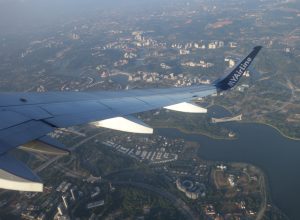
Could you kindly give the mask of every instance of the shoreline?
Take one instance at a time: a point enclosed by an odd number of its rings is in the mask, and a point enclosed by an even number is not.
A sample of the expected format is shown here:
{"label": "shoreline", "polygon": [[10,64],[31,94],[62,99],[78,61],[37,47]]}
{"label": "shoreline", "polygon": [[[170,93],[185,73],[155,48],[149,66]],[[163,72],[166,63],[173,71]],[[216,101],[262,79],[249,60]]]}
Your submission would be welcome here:
{"label": "shoreline", "polygon": [[180,127],[174,126],[153,126],[153,128],[158,129],[175,129],[185,134],[190,135],[188,134],[195,135],[200,135],[205,136],[212,139],[219,140],[234,140],[238,139],[236,137],[234,138],[224,137],[220,137],[210,134],[204,133],[203,131],[203,133],[199,131],[191,132]]}
{"label": "shoreline", "polygon": [[[280,214],[286,217],[286,219],[290,219],[284,211],[277,207],[277,204],[273,201],[272,196],[272,188],[269,182],[269,178],[267,173],[258,165],[254,163],[248,163],[240,161],[228,161],[228,163],[232,165],[245,166],[249,166],[257,172],[260,177],[259,179],[261,192],[260,190],[260,192],[262,199],[261,207],[255,219],[256,220],[262,220],[265,213],[268,208],[267,206],[270,204],[280,212]],[[203,134],[199,132],[193,132],[181,131],[184,130],[176,127],[160,126],[158,127],[154,127],[157,128],[176,129],[181,132],[188,135],[190,134],[193,135],[202,135],[208,137],[212,139],[221,140],[225,140],[224,138],[213,137],[212,135]],[[206,159],[204,160],[209,161],[216,162],[216,160]],[[244,122],[247,123],[251,123],[255,124],[257,122]],[[256,124],[261,124],[266,125],[268,124],[258,123]],[[226,140],[234,140],[228,138]],[[273,126],[269,126],[272,127],[273,129]]]}
{"label": "shoreline", "polygon": [[[236,136],[232,138],[228,137],[224,137],[215,135],[201,131],[189,131],[180,127],[181,126],[177,126],[157,125],[153,125],[153,128],[163,128],[176,129],[183,133],[187,134],[198,135],[202,135],[213,139],[220,140],[234,140],[238,139],[238,136]],[[237,123],[244,124],[242,123],[253,124],[258,124],[268,126],[276,130],[281,136],[290,140],[296,141],[300,141],[300,137],[292,137],[287,134],[286,134],[279,128],[269,123],[261,121],[253,121],[243,120],[241,121],[237,121]],[[233,114],[229,109],[224,106],[217,104],[215,104],[209,107],[215,106],[218,106],[222,108],[231,114]]]}
{"label": "shoreline", "polygon": [[[280,135],[281,135],[286,138],[292,140],[296,141],[300,141],[300,136],[299,138],[295,137],[292,137],[287,134],[286,134],[277,127],[276,126],[266,122],[258,121],[253,121],[253,122],[245,120],[244,122],[243,120],[237,123],[245,123],[262,124],[270,127],[274,129],[280,133]],[[226,107],[222,105],[216,104],[214,104],[214,106],[218,106],[221,107],[227,111],[231,113],[229,114],[233,114],[232,111],[231,111]]]}
{"label": "shoreline", "polygon": [[[277,204],[273,201],[272,194],[273,194],[273,190],[269,181],[269,178],[268,173],[265,172],[261,167],[254,163],[248,163],[237,161],[228,161],[230,165],[231,164],[239,164],[243,165],[244,164],[250,165],[255,168],[261,177],[260,179],[261,183],[261,189],[262,189],[261,193],[263,200],[261,205],[261,209],[257,216],[256,220],[261,220],[263,215],[265,212],[269,203],[273,208],[276,212],[276,210],[283,216],[287,219],[289,219],[288,215],[282,210],[283,209],[278,208]],[[212,139],[222,140],[235,140],[233,139],[227,138],[223,138],[208,134],[204,134],[201,132],[190,132],[177,126],[158,126],[154,128],[171,128],[176,129],[185,134],[204,135],[202,136],[208,137]],[[259,122],[255,121],[254,122],[248,121],[241,121],[240,124],[244,123],[251,124],[256,124],[260,125],[267,126],[274,129],[284,138],[294,141],[299,141],[300,139],[290,137],[284,134],[280,129],[275,126],[274,125],[263,122]],[[210,161],[215,161],[213,160],[207,160]]]}
{"label": "shoreline", "polygon": [[300,138],[292,137],[291,137],[284,133],[277,127],[274,125],[270,124],[266,122],[256,122],[258,121],[252,122],[248,121],[244,121],[239,123],[253,123],[265,125],[270,127],[274,129],[278,132],[279,132],[280,135],[288,139],[296,141],[300,141]]}
{"label": "shoreline", "polygon": [[[178,126],[165,126],[167,125],[161,126],[155,126],[154,124],[153,128],[158,129],[160,128],[165,129],[176,129],[185,134],[200,135],[202,135],[208,137],[212,139],[221,140],[235,140],[239,137],[236,136],[233,138],[216,136],[216,135],[206,133],[199,131],[189,131]],[[300,138],[292,137],[289,136],[282,132],[280,129],[273,125],[265,122],[260,122],[254,121],[256,122],[246,121],[242,121],[240,122],[236,122],[241,124],[245,123],[246,124],[258,124],[267,126],[272,128],[276,130],[281,136],[290,140],[296,141],[300,141]]]}

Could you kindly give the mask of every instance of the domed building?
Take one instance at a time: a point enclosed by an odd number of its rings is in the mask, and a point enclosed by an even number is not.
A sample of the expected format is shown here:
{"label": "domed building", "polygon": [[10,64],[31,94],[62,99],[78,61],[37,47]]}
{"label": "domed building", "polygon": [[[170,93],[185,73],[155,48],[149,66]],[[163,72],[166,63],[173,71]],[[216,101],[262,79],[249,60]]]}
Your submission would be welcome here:
{"label": "domed building", "polygon": [[200,197],[204,197],[205,195],[205,185],[201,183],[195,182],[191,180],[186,178],[187,179],[177,179],[176,182],[177,189],[185,193],[186,196],[191,199],[197,199]]}

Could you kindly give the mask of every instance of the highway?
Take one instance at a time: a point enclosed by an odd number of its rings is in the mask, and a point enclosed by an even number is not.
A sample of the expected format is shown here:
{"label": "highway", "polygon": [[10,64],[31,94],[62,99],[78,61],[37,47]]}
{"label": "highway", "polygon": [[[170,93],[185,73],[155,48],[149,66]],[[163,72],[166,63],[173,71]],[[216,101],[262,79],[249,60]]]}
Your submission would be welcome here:
{"label": "highway", "polygon": [[154,187],[154,186],[143,183],[127,181],[112,181],[112,184],[122,186],[122,185],[134,187],[144,189],[152,192],[159,195],[168,200],[172,202],[175,207],[179,210],[188,218],[185,219],[197,220],[199,219],[192,211],[184,201],[178,198],[172,194],[167,191],[163,189]]}
{"label": "highway", "polygon": [[261,206],[260,207],[260,211],[257,213],[256,220],[262,220],[266,211],[267,205],[267,199],[266,186],[265,177],[263,173],[262,174],[259,180],[260,185],[260,189],[262,198]]}
{"label": "highway", "polygon": [[242,114],[232,117],[216,118],[212,118],[212,123],[219,123],[226,122],[237,121],[241,121],[242,119]]}
{"label": "highway", "polygon": [[[56,156],[52,158],[51,159],[44,163],[40,166],[35,169],[34,168],[35,173],[41,172],[42,171],[50,165],[59,159],[63,157],[64,156]],[[91,140],[99,135],[106,133],[108,131],[103,131],[101,132],[86,138],[74,145],[73,147],[69,148],[70,151],[74,151],[74,150],[82,145],[87,142]]]}

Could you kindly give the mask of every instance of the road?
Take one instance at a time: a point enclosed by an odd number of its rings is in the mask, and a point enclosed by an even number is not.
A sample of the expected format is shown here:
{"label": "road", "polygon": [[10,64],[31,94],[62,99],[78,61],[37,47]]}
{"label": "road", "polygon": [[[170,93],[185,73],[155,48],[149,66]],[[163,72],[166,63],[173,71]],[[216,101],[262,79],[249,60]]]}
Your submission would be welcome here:
{"label": "road", "polygon": [[[69,148],[70,151],[74,151],[74,150],[87,142],[91,140],[99,135],[106,133],[108,131],[103,131],[101,132],[86,138],[74,145],[73,147]],[[40,166],[35,169],[34,168],[35,173],[41,172],[42,171],[50,165],[62,157],[64,156],[56,156],[52,158]]]}
{"label": "road", "polygon": [[261,176],[259,180],[261,193],[262,200],[259,212],[257,213],[256,220],[262,220],[264,216],[267,206],[267,199],[266,186],[265,177],[261,170],[260,173],[261,171]]}
{"label": "road", "polygon": [[175,207],[179,210],[188,218],[185,219],[190,219],[195,220],[199,219],[192,211],[186,203],[169,192],[163,189],[154,187],[154,186],[143,183],[127,181],[112,181],[112,184],[117,185],[124,186],[129,186],[139,188],[150,191],[161,196],[166,199],[172,202]]}
{"label": "road", "polygon": [[237,121],[241,121],[242,119],[242,114],[236,116],[230,117],[216,118],[212,117],[212,123],[221,123],[226,122]]}

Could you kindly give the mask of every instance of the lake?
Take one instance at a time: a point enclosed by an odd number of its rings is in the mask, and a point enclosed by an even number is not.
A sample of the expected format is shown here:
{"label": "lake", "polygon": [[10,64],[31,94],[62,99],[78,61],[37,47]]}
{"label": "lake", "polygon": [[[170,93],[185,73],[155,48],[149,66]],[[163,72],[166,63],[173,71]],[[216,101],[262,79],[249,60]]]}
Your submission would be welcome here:
{"label": "lake", "polygon": [[[273,203],[283,211],[291,220],[296,220],[300,219],[300,211],[298,210],[300,206],[300,174],[299,170],[300,166],[300,142],[283,137],[278,131],[271,127],[263,124],[230,122],[222,124],[239,135],[237,140],[223,140],[213,139],[203,135],[187,134],[183,133],[176,129],[157,129],[156,133],[169,137],[183,138],[188,141],[198,142],[200,146],[198,152],[199,156],[204,159],[217,161],[236,162],[244,162],[253,164],[261,168],[265,173],[267,177]],[[218,111],[210,110],[210,114],[219,114]]]}

